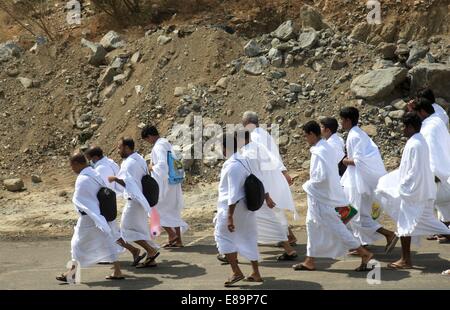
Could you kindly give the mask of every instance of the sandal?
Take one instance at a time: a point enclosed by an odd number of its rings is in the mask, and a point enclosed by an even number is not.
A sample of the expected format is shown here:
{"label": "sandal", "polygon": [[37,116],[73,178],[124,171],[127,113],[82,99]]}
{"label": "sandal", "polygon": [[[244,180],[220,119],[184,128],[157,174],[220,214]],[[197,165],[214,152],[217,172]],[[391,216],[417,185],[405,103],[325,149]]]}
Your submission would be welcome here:
{"label": "sandal", "polygon": [[136,257],[134,259],[133,263],[131,265],[132,267],[136,267],[143,258],[146,258],[144,257],[148,254],[145,253],[141,255],[139,255]]}
{"label": "sandal", "polygon": [[123,276],[115,276],[112,275],[105,277],[105,279],[110,280],[123,280],[126,278]]}
{"label": "sandal", "polygon": [[311,268],[307,267],[302,263],[297,264],[292,266],[294,270],[299,271],[313,271],[317,270],[315,268]]}
{"label": "sandal", "polygon": [[63,282],[67,282],[65,283],[69,282],[67,281],[67,277],[63,272],[61,275],[56,277],[56,280]]}
{"label": "sandal", "polygon": [[362,263],[359,267],[354,270],[357,272],[363,272],[372,271],[373,269],[373,267],[369,268],[368,266],[367,268],[367,264]]}
{"label": "sandal", "polygon": [[444,271],[440,274],[447,276],[450,276],[450,269]]}
{"label": "sandal", "polygon": [[297,253],[291,254],[289,254],[285,252],[286,253],[284,253],[277,258],[277,261],[291,261],[295,260],[298,256]]}
{"label": "sandal", "polygon": [[137,269],[148,268],[152,268],[157,267],[157,263],[153,260],[147,259],[145,262],[140,264],[136,266]]}
{"label": "sandal", "polygon": [[387,266],[388,269],[393,270],[410,269],[414,268],[413,267],[409,265],[407,265],[403,266],[395,263],[389,263]]}
{"label": "sandal", "polygon": [[260,280],[256,280],[253,276],[250,276],[246,278],[242,281],[247,282],[258,283],[262,283],[265,281],[261,278]]}
{"label": "sandal", "polygon": [[433,241],[433,240],[437,240],[439,239],[439,235],[431,235],[427,237],[426,240]]}
{"label": "sandal", "polygon": [[225,288],[226,287],[230,287],[234,284],[244,279],[245,278],[244,275],[240,275],[238,276],[234,276],[230,279],[224,283]]}
{"label": "sandal", "polygon": [[448,237],[444,236],[442,237],[438,237],[438,239],[437,239],[439,244],[441,244],[450,243],[450,239]]}
{"label": "sandal", "polygon": [[395,247],[399,239],[399,238],[400,237],[396,236],[386,245],[385,250],[385,254],[388,254],[392,252],[392,251]]}

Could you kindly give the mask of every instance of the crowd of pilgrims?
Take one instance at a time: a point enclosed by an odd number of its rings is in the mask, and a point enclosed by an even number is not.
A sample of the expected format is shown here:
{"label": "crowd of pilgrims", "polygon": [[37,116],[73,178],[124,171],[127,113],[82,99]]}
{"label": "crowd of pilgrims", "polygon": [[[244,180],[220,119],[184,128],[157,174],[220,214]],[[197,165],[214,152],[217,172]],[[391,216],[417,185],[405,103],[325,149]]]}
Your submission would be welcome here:
{"label": "crowd of pilgrims", "polygon": [[[354,107],[343,107],[339,114],[341,130],[348,133],[345,143],[338,133],[339,124],[336,118],[328,117],[302,125],[304,139],[310,146],[310,177],[301,187],[307,195],[307,252],[304,260],[292,266],[294,270],[312,271],[316,269],[315,258],[339,258],[348,255],[358,255],[362,260],[355,270],[361,272],[371,271],[370,261],[374,256],[369,247],[382,238],[386,243],[385,252],[390,253],[400,239],[402,257],[386,266],[391,269],[409,269],[413,267],[410,249],[412,244],[419,245],[419,238],[424,236],[442,243],[450,240],[450,150],[449,119],[444,109],[436,103],[432,90],[427,89],[419,92],[407,105],[408,111],[402,119],[404,135],[407,139],[399,168],[389,173],[385,169],[379,149],[372,139],[359,127],[359,110]],[[71,168],[77,175],[73,202],[79,215],[71,243],[72,267],[56,278],[60,281],[72,282],[78,269],[101,263],[112,264],[112,273],[105,278],[112,280],[125,280],[118,262],[119,255],[128,250],[133,258],[131,264],[137,268],[156,268],[160,250],[149,224],[149,218],[157,216],[169,239],[161,248],[180,248],[184,247],[182,238],[189,225],[182,219],[183,199],[181,183],[169,182],[168,152],[174,153],[173,147],[166,138],[161,137],[156,127],[147,125],[141,132],[141,138],[152,145],[150,164],[135,150],[135,141],[131,138],[121,138],[118,144],[118,153],[123,160],[120,166],[105,155],[98,145],[76,153],[70,159]],[[243,114],[242,130],[224,134],[223,141],[224,162],[220,174],[216,216],[213,220],[215,227],[214,235],[218,251],[217,259],[231,267],[231,277],[225,276],[224,286],[228,287],[240,281],[264,282],[258,264],[260,258],[258,245],[276,244],[284,250],[278,261],[297,261],[296,238],[288,224],[286,213],[291,211],[295,220],[299,219],[291,192],[292,179],[283,163],[278,147],[271,135],[259,125],[258,114],[248,111]],[[109,188],[126,201],[119,225],[116,220],[107,221],[100,211],[98,193],[103,188]],[[247,205],[248,191],[245,186],[249,176],[255,176],[264,187],[263,204],[256,211]],[[158,203],[152,207],[143,192],[142,178],[150,174],[159,186]],[[379,204],[384,212],[396,225],[396,232],[384,228],[373,215],[373,203]],[[238,264],[238,255],[250,261],[253,270],[246,277]],[[349,211],[346,215],[338,210]],[[449,275],[449,269],[442,274]]]}

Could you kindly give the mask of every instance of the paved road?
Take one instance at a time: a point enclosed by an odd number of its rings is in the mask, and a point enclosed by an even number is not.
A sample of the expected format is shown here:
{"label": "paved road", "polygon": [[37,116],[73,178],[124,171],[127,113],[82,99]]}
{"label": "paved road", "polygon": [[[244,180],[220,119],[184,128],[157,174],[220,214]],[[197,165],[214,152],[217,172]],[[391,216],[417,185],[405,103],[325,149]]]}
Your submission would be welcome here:
{"label": "paved road", "polygon": [[[128,266],[131,256],[125,253],[121,258],[128,280],[115,282],[104,280],[104,276],[109,273],[108,266],[100,265],[82,270],[82,285],[61,285],[53,278],[62,271],[69,258],[70,240],[27,241],[15,242],[0,241],[0,289],[50,289],[54,290],[85,289],[223,289],[222,284],[229,272],[229,267],[221,265],[216,259],[216,249],[211,235],[188,236],[186,242],[190,246],[177,250],[162,250],[158,267],[150,269],[136,269]],[[377,259],[381,261],[381,285],[369,285],[366,280],[366,273],[359,273],[351,271],[358,265],[358,258],[349,258],[343,261],[319,260],[317,267],[323,270],[314,272],[293,271],[291,267],[292,263],[278,263],[275,258],[281,251],[274,247],[261,247],[262,261],[262,272],[266,282],[262,284],[250,284],[242,283],[236,289],[450,289],[450,278],[439,274],[445,268],[450,268],[450,244],[440,245],[434,242],[423,241],[422,246],[414,258],[417,269],[405,271],[394,271],[386,269],[386,264],[399,256],[399,245],[390,256],[382,254],[383,244],[378,244],[372,247]],[[300,243],[297,248],[301,260],[305,253],[305,244],[304,233],[299,233]],[[245,262],[241,262],[244,272],[250,272],[250,266]]]}

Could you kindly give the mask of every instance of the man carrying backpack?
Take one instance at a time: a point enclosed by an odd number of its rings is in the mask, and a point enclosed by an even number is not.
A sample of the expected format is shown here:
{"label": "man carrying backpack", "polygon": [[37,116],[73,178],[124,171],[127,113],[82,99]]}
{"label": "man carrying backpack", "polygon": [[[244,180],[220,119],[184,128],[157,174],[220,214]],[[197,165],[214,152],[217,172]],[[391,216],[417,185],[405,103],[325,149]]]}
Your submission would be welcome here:
{"label": "man carrying backpack", "polygon": [[121,249],[115,242],[116,241],[111,232],[111,229],[105,217],[101,215],[100,210],[99,201],[97,195],[104,183],[94,169],[88,166],[88,162],[83,154],[77,153],[70,158],[70,164],[73,171],[78,175],[75,184],[75,191],[72,200],[76,209],[80,216],[74,231],[71,243],[71,250],[73,263],[71,269],[55,278],[59,281],[66,282],[72,282],[75,280],[76,268],[83,268],[91,266],[101,261],[109,261],[113,262],[113,274],[107,277],[108,280],[120,280],[124,279],[117,259]]}
{"label": "man carrying backpack", "polygon": [[159,213],[161,226],[164,228],[168,235],[168,243],[162,247],[169,248],[178,248],[183,247],[181,235],[188,229],[188,224],[181,218],[181,212],[184,207],[183,197],[181,184],[184,176],[181,174],[179,178],[173,178],[171,173],[175,169],[173,165],[174,159],[174,149],[167,139],[160,137],[157,128],[153,126],[145,126],[141,132],[142,139],[153,145],[151,153],[151,165],[150,169],[153,176],[159,184],[160,194],[158,203],[156,206]]}
{"label": "man carrying backpack", "polygon": [[[96,146],[89,148],[85,153],[88,160],[92,162],[94,170],[100,175],[101,179],[105,182],[106,186],[117,193],[123,193],[124,188],[117,183],[109,183],[108,177],[113,176],[117,176],[119,172],[120,168],[118,164],[108,157],[104,156],[103,151],[100,147]],[[139,248],[135,247],[131,244],[127,243],[122,239],[119,227],[116,220],[112,221],[108,223],[112,231],[114,237],[118,244],[130,251],[133,256],[133,266],[136,266],[135,262],[142,260],[145,255],[141,255]]]}
{"label": "man carrying backpack", "polygon": [[140,264],[138,262],[146,256],[144,255],[136,257],[133,263],[137,268],[156,267],[156,259],[159,255],[158,249],[159,247],[151,238],[148,218],[151,211],[150,205],[143,193],[142,179],[148,172],[147,166],[143,157],[135,151],[135,144],[133,138],[122,138],[118,144],[118,150],[119,154],[124,160],[119,171],[117,176],[111,176],[107,178],[110,183],[115,182],[119,184],[125,188],[123,196],[126,201],[126,205],[123,211],[120,229],[123,240],[128,243],[134,242],[146,250],[147,257],[144,263]]}

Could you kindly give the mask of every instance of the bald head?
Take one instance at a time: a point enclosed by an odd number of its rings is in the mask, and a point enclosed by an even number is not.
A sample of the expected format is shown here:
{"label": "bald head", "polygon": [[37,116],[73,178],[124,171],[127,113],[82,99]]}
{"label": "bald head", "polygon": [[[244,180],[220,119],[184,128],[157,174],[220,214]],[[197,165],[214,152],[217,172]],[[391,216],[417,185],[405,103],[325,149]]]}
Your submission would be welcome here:
{"label": "bald head", "polygon": [[259,118],[257,113],[252,111],[247,111],[243,113],[242,123],[244,127],[247,127],[249,125],[253,125],[256,127],[260,126],[259,125]]}

